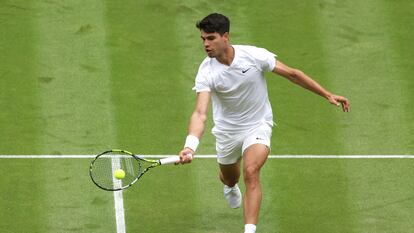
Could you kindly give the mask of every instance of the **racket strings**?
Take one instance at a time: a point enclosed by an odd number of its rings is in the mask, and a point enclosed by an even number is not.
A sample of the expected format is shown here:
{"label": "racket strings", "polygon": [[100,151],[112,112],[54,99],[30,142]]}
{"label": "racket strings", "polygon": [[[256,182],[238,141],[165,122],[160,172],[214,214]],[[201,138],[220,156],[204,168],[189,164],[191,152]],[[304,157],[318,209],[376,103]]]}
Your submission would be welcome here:
{"label": "racket strings", "polygon": [[[142,165],[140,161],[131,156],[133,155],[117,152],[108,152],[101,155],[93,162],[93,166],[91,172],[91,176],[94,182],[99,186],[105,189],[110,190],[118,190],[131,184],[141,175],[142,171]],[[125,172],[125,177],[121,179],[115,178],[115,171],[121,169]]]}
{"label": "racket strings", "polygon": [[125,164],[125,172],[131,175],[136,176],[137,174],[141,174],[142,170],[142,165],[140,161],[137,162],[139,163],[134,162],[139,166],[134,169],[133,161],[131,160],[137,160],[131,157],[129,157],[124,160]]}
{"label": "racket strings", "polygon": [[94,182],[103,188],[112,189],[113,187],[112,160],[109,158],[104,157],[100,157],[94,161],[93,165],[93,169],[91,172],[91,176]]}

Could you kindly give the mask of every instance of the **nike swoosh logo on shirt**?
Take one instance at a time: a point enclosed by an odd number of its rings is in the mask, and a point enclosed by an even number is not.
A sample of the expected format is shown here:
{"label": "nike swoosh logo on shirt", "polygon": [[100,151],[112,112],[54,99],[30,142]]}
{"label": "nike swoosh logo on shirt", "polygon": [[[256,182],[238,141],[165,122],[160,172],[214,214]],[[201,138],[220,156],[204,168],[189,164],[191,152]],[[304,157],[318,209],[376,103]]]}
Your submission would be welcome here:
{"label": "nike swoosh logo on shirt", "polygon": [[251,69],[252,68],[247,68],[249,69],[242,70],[242,72],[243,74],[247,72],[247,71]]}

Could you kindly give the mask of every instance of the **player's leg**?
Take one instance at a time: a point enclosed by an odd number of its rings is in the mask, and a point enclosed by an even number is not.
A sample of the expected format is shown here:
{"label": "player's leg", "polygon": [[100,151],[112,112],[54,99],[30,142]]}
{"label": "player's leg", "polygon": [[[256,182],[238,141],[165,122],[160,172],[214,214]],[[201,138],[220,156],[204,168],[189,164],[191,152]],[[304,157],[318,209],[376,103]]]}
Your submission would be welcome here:
{"label": "player's leg", "polygon": [[268,146],[261,144],[253,144],[247,148],[244,152],[243,161],[243,170],[244,180],[246,188],[244,199],[244,212],[245,224],[252,224],[256,225],[258,221],[259,212],[262,198],[262,194],[260,182],[260,171],[262,167],[265,163],[267,159],[268,155],[270,151]]}
{"label": "player's leg", "polygon": [[239,180],[240,176],[240,168],[242,149],[242,141],[237,137],[238,135],[233,136],[225,135],[216,135],[216,140],[217,160],[220,169],[219,174],[220,179],[224,185],[223,190],[224,196],[228,203],[231,208],[240,208],[242,201],[242,195],[239,188],[237,184]]}
{"label": "player's leg", "polygon": [[256,225],[258,221],[259,212],[262,198],[262,194],[260,182],[260,170],[265,163],[270,152],[270,140],[272,132],[271,124],[265,123],[254,131],[244,140],[242,149],[243,153],[243,172],[246,189],[244,200],[245,233],[254,233],[256,229]]}
{"label": "player's leg", "polygon": [[238,208],[241,206],[242,200],[242,195],[240,190],[237,184],[239,180],[240,174],[240,158],[236,163],[232,164],[219,164],[220,170],[220,179],[223,183],[224,185],[223,189],[224,197],[227,201],[230,207],[233,208]]}
{"label": "player's leg", "polygon": [[236,163],[232,164],[219,164],[220,169],[219,176],[222,183],[230,187],[232,187],[238,183],[240,176],[240,158]]}

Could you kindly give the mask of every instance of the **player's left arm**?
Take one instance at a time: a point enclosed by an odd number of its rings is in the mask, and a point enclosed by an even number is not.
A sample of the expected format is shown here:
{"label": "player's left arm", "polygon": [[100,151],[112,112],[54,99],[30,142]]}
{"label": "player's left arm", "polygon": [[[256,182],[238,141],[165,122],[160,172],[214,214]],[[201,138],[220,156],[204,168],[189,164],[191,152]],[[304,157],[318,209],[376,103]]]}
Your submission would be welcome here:
{"label": "player's left arm", "polygon": [[325,98],[332,104],[337,106],[342,105],[343,112],[349,112],[350,105],[348,99],[342,96],[336,95],[331,93],[324,88],[318,83],[300,70],[290,67],[277,60],[275,68],[271,71],[282,76],[294,83],[319,95]]}

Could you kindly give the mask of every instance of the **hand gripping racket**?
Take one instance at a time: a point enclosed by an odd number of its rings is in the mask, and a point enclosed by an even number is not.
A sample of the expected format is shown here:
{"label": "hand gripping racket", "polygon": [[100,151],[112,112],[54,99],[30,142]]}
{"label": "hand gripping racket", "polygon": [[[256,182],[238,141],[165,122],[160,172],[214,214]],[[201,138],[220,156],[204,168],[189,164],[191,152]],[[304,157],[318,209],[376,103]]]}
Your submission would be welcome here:
{"label": "hand gripping racket", "polygon": [[[120,150],[114,149],[112,150],[106,151],[96,156],[90,164],[89,173],[93,183],[103,190],[110,191],[119,191],[130,187],[152,168],[162,165],[173,164],[180,161],[180,156],[173,156],[157,160],[146,159],[125,150]],[[121,173],[121,176],[117,176],[116,173]]]}

